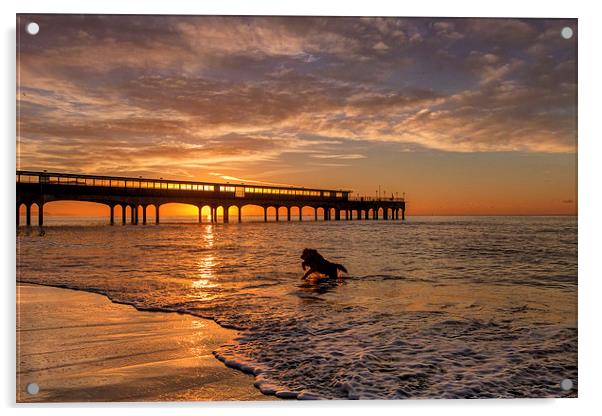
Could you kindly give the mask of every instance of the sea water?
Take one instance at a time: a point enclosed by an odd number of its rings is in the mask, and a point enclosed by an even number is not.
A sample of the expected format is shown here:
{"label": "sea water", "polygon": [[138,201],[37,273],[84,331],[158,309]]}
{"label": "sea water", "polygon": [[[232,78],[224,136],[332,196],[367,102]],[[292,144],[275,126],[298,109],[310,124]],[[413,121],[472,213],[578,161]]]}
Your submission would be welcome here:
{"label": "sea water", "polygon": [[[179,311],[213,319],[219,324],[240,330],[238,338],[214,352],[216,357],[229,366],[255,375],[255,384],[263,393],[292,398],[365,399],[526,397],[575,397],[577,393],[577,217],[411,217],[406,221],[339,221],[221,224],[106,225],[106,219],[79,220],[47,217],[43,234],[37,227],[20,227],[17,234],[17,281],[95,291],[145,310]],[[303,281],[300,254],[305,247],[315,248],[329,260],[343,264],[350,272],[338,281]],[[566,378],[574,382],[571,390],[562,390],[561,384]]]}

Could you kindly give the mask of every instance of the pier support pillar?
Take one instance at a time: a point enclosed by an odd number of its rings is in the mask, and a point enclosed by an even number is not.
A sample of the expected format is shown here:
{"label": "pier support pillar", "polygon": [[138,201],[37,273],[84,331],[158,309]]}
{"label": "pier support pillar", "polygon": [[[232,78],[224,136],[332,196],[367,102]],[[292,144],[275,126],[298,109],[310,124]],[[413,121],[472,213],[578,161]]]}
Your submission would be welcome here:
{"label": "pier support pillar", "polygon": [[217,208],[215,207],[211,207],[211,222],[213,223],[217,223]]}
{"label": "pier support pillar", "polygon": [[114,225],[114,205],[111,205],[109,206],[110,210],[110,225]]}
{"label": "pier support pillar", "polygon": [[388,220],[388,210],[387,208],[383,208],[383,218],[384,220]]}
{"label": "pier support pillar", "polygon": [[44,204],[43,203],[39,203],[38,206],[38,224],[41,228],[43,225],[43,220],[44,222],[43,213],[43,208]]}
{"label": "pier support pillar", "polygon": [[121,214],[122,220],[122,225],[125,225],[126,223],[126,205],[121,205],[122,211],[122,216]]}
{"label": "pier support pillar", "polygon": [[322,209],[324,210],[323,216],[323,220],[326,221],[328,220],[329,212],[330,211],[326,208]]}
{"label": "pier support pillar", "polygon": [[346,209],[345,212],[345,220],[347,220],[348,222],[349,218],[349,210]]}
{"label": "pier support pillar", "polygon": [[267,223],[267,207],[264,207],[264,222]]}
{"label": "pier support pillar", "polygon": [[130,221],[132,225],[135,224],[135,214],[136,216],[135,210],[133,205],[130,205],[131,213],[130,217],[131,215]]}
{"label": "pier support pillar", "polygon": [[155,220],[156,224],[159,224],[160,221],[159,210],[160,205],[156,204],[155,206],[156,218]]}
{"label": "pier support pillar", "polygon": [[335,210],[335,219],[336,221],[340,221],[341,219],[341,210],[337,208]]}
{"label": "pier support pillar", "polygon": [[299,207],[299,221],[301,222],[303,220],[302,217],[302,207]]}
{"label": "pier support pillar", "polygon": [[314,208],[314,217],[315,221],[318,221],[318,208]]}
{"label": "pier support pillar", "polygon": [[238,223],[241,223],[242,221],[242,207],[240,206],[237,207],[238,211]]}
{"label": "pier support pillar", "polygon": [[286,207],[287,211],[287,221],[291,222],[291,207]]}
{"label": "pier support pillar", "polygon": [[198,210],[198,223],[201,224],[202,222],[202,206],[197,206]]}
{"label": "pier support pillar", "polygon": [[227,207],[223,207],[223,223],[229,223],[229,208]]}
{"label": "pier support pillar", "polygon": [[405,209],[402,209],[402,221],[406,220],[405,219]]}
{"label": "pier support pillar", "polygon": [[31,226],[31,204],[26,204],[26,224],[27,226]]}
{"label": "pier support pillar", "polygon": [[146,225],[147,223],[147,205],[143,205],[142,207],[143,213],[143,225]]}
{"label": "pier support pillar", "polygon": [[279,222],[279,207],[276,207],[276,222]]}

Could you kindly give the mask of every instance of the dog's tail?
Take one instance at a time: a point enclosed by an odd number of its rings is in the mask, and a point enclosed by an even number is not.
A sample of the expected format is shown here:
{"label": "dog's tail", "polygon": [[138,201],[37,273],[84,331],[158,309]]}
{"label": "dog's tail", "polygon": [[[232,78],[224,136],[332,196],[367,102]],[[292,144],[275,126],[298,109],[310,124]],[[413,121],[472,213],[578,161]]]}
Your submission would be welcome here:
{"label": "dog's tail", "polygon": [[347,269],[342,265],[340,264],[336,264],[336,268],[339,270],[340,270],[345,273],[348,273]]}

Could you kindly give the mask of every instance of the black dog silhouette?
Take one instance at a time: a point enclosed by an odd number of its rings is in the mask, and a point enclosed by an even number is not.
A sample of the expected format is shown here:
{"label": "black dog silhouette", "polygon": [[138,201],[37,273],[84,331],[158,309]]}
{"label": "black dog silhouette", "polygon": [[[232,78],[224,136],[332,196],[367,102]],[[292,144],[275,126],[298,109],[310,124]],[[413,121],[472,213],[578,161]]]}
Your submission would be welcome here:
{"label": "black dog silhouette", "polygon": [[332,279],[338,278],[338,270],[347,273],[347,269],[343,265],[331,262],[327,260],[314,249],[305,248],[302,253],[301,258],[303,261],[301,265],[304,271],[308,268],[308,269],[301,279],[307,279],[308,276],[313,273],[319,273],[327,276]]}

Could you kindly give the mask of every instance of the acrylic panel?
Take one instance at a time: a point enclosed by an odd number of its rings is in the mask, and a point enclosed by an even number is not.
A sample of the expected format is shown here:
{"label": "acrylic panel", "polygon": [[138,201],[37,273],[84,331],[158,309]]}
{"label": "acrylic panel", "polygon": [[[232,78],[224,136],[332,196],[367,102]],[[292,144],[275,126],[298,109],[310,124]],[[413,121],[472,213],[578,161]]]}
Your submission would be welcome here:
{"label": "acrylic panel", "polygon": [[193,401],[315,399],[542,398],[577,397],[577,19],[345,17],[175,16],[22,14],[17,16],[17,152],[16,159],[17,351],[16,398],[18,402]]}

